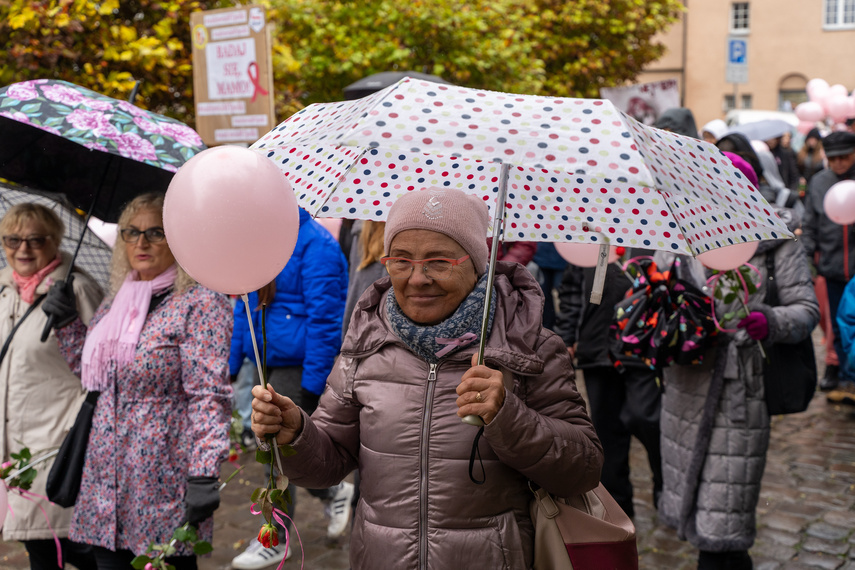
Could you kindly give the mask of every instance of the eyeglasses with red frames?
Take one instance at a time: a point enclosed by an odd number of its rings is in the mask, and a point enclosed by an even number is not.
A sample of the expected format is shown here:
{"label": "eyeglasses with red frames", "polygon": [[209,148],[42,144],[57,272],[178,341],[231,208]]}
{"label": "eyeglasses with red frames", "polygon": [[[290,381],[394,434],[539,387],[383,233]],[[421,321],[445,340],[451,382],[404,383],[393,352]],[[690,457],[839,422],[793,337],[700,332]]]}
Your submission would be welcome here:
{"label": "eyeglasses with red frames", "polygon": [[416,260],[400,257],[383,257],[379,260],[385,267],[391,278],[396,279],[409,279],[412,275],[416,265],[422,265],[423,271],[426,277],[433,280],[444,280],[450,278],[453,272],[453,268],[470,258],[469,254],[458,259],[442,258],[431,258],[420,260]]}

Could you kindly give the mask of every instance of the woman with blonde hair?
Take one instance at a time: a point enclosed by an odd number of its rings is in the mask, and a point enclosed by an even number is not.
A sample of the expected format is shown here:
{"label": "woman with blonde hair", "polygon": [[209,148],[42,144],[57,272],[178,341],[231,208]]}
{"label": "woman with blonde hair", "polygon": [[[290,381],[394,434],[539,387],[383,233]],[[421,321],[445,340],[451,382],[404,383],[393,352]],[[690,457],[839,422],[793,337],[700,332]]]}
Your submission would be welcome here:
{"label": "woman with blonde hair", "polygon": [[[168,543],[174,530],[186,522],[196,525],[201,540],[211,541],[213,532],[212,514],[219,504],[218,478],[220,463],[227,455],[232,393],[228,378],[227,363],[232,324],[230,305],[226,297],[196,284],[176,263],[162,227],[163,195],[146,193],[127,204],[118,221],[120,237],[114,249],[110,295],[95,313],[82,353],[82,382],[87,390],[100,392],[92,424],[79,496],[72,521],[70,536],[76,541],[93,545],[98,569],[128,568],[135,555],[143,554],[151,543]],[[178,569],[196,569],[196,558],[189,546],[179,542],[175,555],[166,560]]]}
{"label": "woman with blonde hair", "polygon": [[380,261],[383,255],[384,247],[385,222],[367,220],[369,221],[358,221],[354,224],[352,232],[353,236],[352,245],[349,257],[349,282],[342,331],[342,340],[346,334],[354,308],[362,293],[371,286],[371,284],[387,275],[386,271]]}
{"label": "woman with blonde hair", "polygon": [[[69,295],[62,280],[68,273],[71,255],[58,251],[64,231],[63,223],[53,211],[39,204],[23,203],[11,207],[0,222],[0,236],[8,265],[0,271],[0,345],[6,344],[0,364],[0,392],[3,398],[4,421],[0,423],[3,434],[0,444],[3,463],[27,446],[33,454],[59,446],[70,428],[85,397],[85,392],[78,377],[81,351],[88,325],[103,295],[97,283],[77,267],[73,268]],[[72,511],[35,497],[27,499],[12,491],[8,497],[10,512],[3,526],[3,540],[21,540],[29,555],[31,569],[56,568],[58,558],[54,537],[59,537],[62,558],[81,568],[91,566],[91,550],[72,543],[67,539]],[[44,496],[47,476],[54,461],[49,460],[37,466],[37,476],[30,489],[34,494]],[[54,329],[45,342],[39,341],[49,315],[54,317]]]}

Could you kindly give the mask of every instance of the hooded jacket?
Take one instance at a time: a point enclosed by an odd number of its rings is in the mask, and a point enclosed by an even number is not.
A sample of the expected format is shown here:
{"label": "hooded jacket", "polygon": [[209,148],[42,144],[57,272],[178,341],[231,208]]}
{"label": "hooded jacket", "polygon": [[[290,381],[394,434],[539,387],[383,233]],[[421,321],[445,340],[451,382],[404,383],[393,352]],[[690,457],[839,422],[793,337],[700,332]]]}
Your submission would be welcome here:
{"label": "hooded jacket", "polygon": [[823,202],[826,194],[833,185],[843,180],[855,180],[855,164],[839,178],[831,169],[826,169],[812,177],[806,194],[804,219],[802,227],[803,232],[800,241],[810,260],[813,260],[815,251],[819,253],[817,272],[828,279],[840,282],[848,282],[855,274],[855,252],[851,251],[855,243],[855,225],[842,226],[830,220],[825,213]]}
{"label": "hooded jacket", "polygon": [[[687,366],[673,365],[665,368],[661,418],[662,456],[664,485],[659,504],[659,515],[665,523],[677,529],[678,535],[699,549],[714,551],[746,550],[753,544],[756,533],[756,511],[769,441],[770,422],[764,395],[763,359],[757,342],[740,329],[736,333],[720,334],[718,345],[708,351],[702,364]],[[820,318],[807,261],[799,252],[799,244],[791,240],[762,242],[750,263],[760,270],[759,289],[748,299],[749,310],[762,312],[767,318],[769,333],[764,343],[796,343],[809,336]],[[775,274],[780,304],[773,308],[764,303],[768,281],[766,256],[774,256]],[[738,308],[738,301],[729,306],[716,305],[717,315],[723,315]]]}
{"label": "hooded jacket", "polygon": [[[87,326],[103,296],[101,289],[89,275],[75,271],[73,289],[80,318],[59,331],[52,331],[46,342],[40,342],[40,336],[47,320],[46,314],[38,306],[27,318],[16,332],[0,367],[0,396],[4,409],[3,436],[0,440],[3,461],[10,460],[10,454],[26,446],[35,456],[60,446],[75,419],[86,394],[79,379],[79,362]],[[65,509],[42,500],[29,501],[10,491],[8,498],[10,510],[3,525],[3,540],[36,540],[53,538],[51,527],[59,537],[67,537],[73,508]],[[30,306],[18,294],[10,265],[0,270],[0,316],[0,346],[4,343],[13,327]],[[52,282],[66,277],[71,255],[63,252],[62,261],[36,288],[36,296],[46,295]],[[54,463],[52,459],[36,465],[37,475],[30,491],[44,496],[47,476]],[[71,369],[66,356],[70,358],[75,369]],[[39,507],[43,507],[48,518],[43,515]]]}
{"label": "hooded jacket", "polygon": [[570,359],[561,338],[541,326],[543,298],[537,283],[521,265],[497,262],[495,316],[485,352],[485,365],[504,372],[506,391],[504,405],[484,431],[479,446],[486,482],[479,486],[470,481],[468,470],[471,447],[477,430],[458,418],[455,390],[478,348],[476,344],[459,350],[431,365],[416,355],[391,331],[386,314],[386,295],[393,294],[389,278],[374,282],[357,304],[344,344],[319,406],[311,418],[303,414],[304,428],[292,445],[297,454],[284,459],[284,471],[295,484],[320,489],[337,483],[358,466],[362,481],[350,548],[352,569],[395,567],[426,569],[493,568],[530,569],[533,557],[529,480],[559,496],[572,496],[597,486],[603,458],[602,449],[575,384]]}
{"label": "hooded jacket", "polygon": [[[347,265],[339,245],[331,235],[304,210],[300,209],[300,229],[294,251],[285,267],[275,278],[275,299],[265,311],[265,331],[267,339],[267,365],[272,367],[303,366],[302,387],[315,394],[321,394],[341,343],[342,317],[344,312],[348,286]],[[229,360],[230,374],[236,376],[246,356],[255,364],[255,355],[245,305],[240,299],[234,310],[234,329]],[[248,295],[256,338],[260,351],[262,342],[261,311],[256,310],[258,306],[258,294],[254,292]]]}

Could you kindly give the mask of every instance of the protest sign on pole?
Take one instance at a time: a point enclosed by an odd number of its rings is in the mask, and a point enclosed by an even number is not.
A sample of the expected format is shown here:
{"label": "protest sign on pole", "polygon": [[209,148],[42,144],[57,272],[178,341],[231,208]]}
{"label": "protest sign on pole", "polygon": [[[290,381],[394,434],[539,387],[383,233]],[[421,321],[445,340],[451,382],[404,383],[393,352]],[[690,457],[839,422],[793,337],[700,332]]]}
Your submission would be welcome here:
{"label": "protest sign on pole", "polygon": [[264,6],[249,5],[192,13],[190,18],[193,46],[194,98],[196,109],[196,127],[204,142],[209,146],[231,143],[252,143],[274,126],[272,66],[270,40]]}
{"label": "protest sign on pole", "polygon": [[600,88],[600,96],[612,102],[617,108],[646,125],[652,125],[661,113],[667,109],[680,106],[680,96],[676,78],[661,81],[611,88]]}

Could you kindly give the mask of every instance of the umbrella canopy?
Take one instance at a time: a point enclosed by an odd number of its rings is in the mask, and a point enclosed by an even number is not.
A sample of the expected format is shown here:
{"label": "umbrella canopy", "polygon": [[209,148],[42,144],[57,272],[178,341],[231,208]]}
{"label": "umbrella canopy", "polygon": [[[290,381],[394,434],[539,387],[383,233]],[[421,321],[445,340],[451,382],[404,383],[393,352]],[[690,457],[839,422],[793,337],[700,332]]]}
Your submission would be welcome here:
{"label": "umbrella canopy", "polygon": [[441,84],[449,84],[439,76],[413,71],[391,71],[377,73],[363,78],[347,86],[343,90],[346,99],[352,100],[361,98],[388,87],[407,77],[426,80]]}
{"label": "umbrella canopy", "polygon": [[205,148],[197,132],[179,121],[138,108],[130,103],[108,97],[65,81],[40,79],[13,84],[0,89],[0,177],[41,190],[65,194],[73,205],[107,222],[116,222],[123,204],[138,195],[152,191],[166,191],[173,174],[186,160]]}
{"label": "umbrella canopy", "polygon": [[405,192],[430,186],[451,187],[483,197],[494,217],[501,183],[507,183],[507,200],[500,203],[505,222],[502,239],[513,240],[595,243],[657,249],[693,255],[735,243],[792,236],[762,196],[713,144],[645,126],[618,110],[607,100],[555,98],[490,92],[406,78],[380,92],[355,101],[311,105],[287,119],[250,147],[272,159],[290,180],[301,206],[317,217],[383,220],[394,201]]}
{"label": "umbrella canopy", "polygon": [[[104,291],[109,290],[110,269],[112,253],[112,247],[99,238],[90,230],[83,233],[86,226],[85,221],[61,195],[50,195],[7,183],[0,183],[0,219],[13,206],[20,203],[35,203],[40,204],[54,211],[63,222],[65,229],[60,249],[72,255],[82,234],[82,242],[75,263],[97,281]],[[4,254],[0,259],[0,268],[7,266],[7,261]]]}
{"label": "umbrella canopy", "polygon": [[755,140],[766,141],[780,137],[789,132],[793,132],[795,129],[789,122],[779,119],[766,119],[758,121],[742,124],[730,128],[729,133],[739,133],[744,135],[750,140]]}

